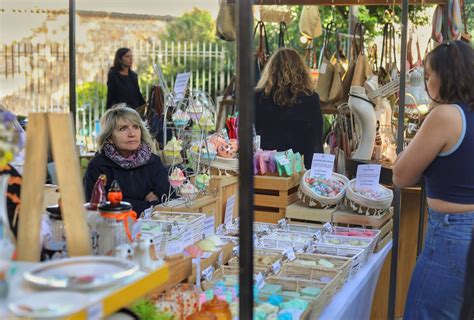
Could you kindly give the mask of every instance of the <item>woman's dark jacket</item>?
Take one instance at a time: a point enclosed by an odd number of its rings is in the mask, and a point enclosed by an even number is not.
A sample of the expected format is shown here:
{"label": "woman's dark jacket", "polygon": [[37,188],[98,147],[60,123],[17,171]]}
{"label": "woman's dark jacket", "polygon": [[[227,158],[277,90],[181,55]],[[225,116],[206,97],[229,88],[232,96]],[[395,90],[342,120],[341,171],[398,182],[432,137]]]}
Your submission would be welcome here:
{"label": "woman's dark jacket", "polygon": [[261,136],[261,148],[264,150],[271,150],[284,151],[290,149],[294,152],[298,152],[304,156],[305,166],[308,170],[311,166],[312,158],[314,152],[323,153],[323,122],[318,93],[309,96],[303,95],[299,97],[297,103],[290,107],[281,107],[275,104],[271,97],[266,97],[261,90],[255,93],[255,124],[257,134]]}
{"label": "woman's dark jacket", "polygon": [[108,109],[112,106],[118,103],[127,103],[131,107],[135,109],[145,104],[145,100],[141,94],[139,87],[137,74],[130,69],[128,75],[122,75],[117,69],[111,68],[108,73],[107,88],[108,86],[106,108]]}
{"label": "woman's dark jacket", "polygon": [[[84,180],[86,200],[89,201],[91,196],[94,185],[100,174],[105,174],[107,178],[106,192],[108,190],[113,180],[117,180],[119,184],[123,194],[124,201],[130,202],[136,212],[139,213],[153,205],[157,204],[161,201],[163,195],[168,193],[170,188],[167,171],[158,156],[153,153],[150,159],[145,165],[132,169],[124,169],[108,158],[102,153],[97,153],[94,159],[91,160],[85,173]],[[149,192],[153,192],[160,200],[152,202],[145,201],[145,197]]]}

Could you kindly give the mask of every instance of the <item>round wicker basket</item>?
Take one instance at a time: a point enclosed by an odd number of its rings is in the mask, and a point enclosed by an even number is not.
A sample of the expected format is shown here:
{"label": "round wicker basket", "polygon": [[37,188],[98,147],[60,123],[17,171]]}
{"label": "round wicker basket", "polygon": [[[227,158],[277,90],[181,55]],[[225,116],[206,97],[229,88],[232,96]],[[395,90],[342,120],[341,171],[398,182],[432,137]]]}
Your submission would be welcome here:
{"label": "round wicker basket", "polygon": [[344,199],[345,190],[349,181],[346,177],[340,174],[336,173],[332,173],[332,179],[344,183],[344,189],[335,197],[327,197],[321,196],[317,194],[311,189],[309,185],[305,180],[310,177],[310,171],[308,171],[302,176],[298,192],[298,196],[302,201],[304,203],[310,207],[323,208],[328,208],[336,206]]}
{"label": "round wicker basket", "polygon": [[355,187],[356,179],[352,179],[348,184],[346,191],[345,205],[351,208],[355,212],[360,214],[371,215],[380,215],[390,208],[392,203],[393,197],[393,191],[379,184],[379,189],[384,191],[385,195],[379,199],[370,199],[355,191]]}

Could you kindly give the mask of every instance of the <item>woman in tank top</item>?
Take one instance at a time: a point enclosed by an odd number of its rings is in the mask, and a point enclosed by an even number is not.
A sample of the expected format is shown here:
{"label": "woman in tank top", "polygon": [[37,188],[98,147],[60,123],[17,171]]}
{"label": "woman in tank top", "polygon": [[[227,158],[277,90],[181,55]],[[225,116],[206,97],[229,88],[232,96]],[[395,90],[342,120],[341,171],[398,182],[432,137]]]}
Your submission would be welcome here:
{"label": "woman in tank top", "polygon": [[405,307],[404,319],[459,319],[462,304],[468,252],[474,220],[474,50],[467,44],[460,41],[449,41],[440,45],[430,52],[425,60],[425,85],[433,105],[418,133],[403,153],[398,156],[393,172],[393,183],[400,187],[409,187],[424,177],[429,209],[429,219],[423,251],[417,261],[411,280]]}

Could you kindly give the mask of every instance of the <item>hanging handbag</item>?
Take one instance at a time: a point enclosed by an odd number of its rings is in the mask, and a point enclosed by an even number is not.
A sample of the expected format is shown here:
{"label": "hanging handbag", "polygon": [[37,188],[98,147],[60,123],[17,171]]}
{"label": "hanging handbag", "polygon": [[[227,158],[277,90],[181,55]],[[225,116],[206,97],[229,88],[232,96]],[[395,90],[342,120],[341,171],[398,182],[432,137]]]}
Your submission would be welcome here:
{"label": "hanging handbag", "polygon": [[216,21],[216,36],[222,40],[229,41],[235,41],[236,37],[236,32],[235,21],[236,13],[235,4],[228,4],[226,0],[220,0],[219,5],[219,9]]}
{"label": "hanging handbag", "polygon": [[360,51],[358,42],[357,35],[362,27],[361,23],[357,23],[354,28],[354,32],[351,43],[349,62],[348,68],[346,72],[343,77],[342,85],[343,89],[343,96],[344,100],[347,100],[354,75],[356,64],[356,60],[358,56]]}
{"label": "hanging handbag", "polygon": [[282,20],[279,24],[280,29],[279,30],[278,44],[278,48],[284,48],[286,47],[285,43],[285,39],[287,36],[287,26],[285,22],[283,21]]}
{"label": "hanging handbag", "polygon": [[329,94],[328,102],[338,102],[342,100],[344,96],[343,93],[342,80],[345,70],[341,62],[340,49],[340,44],[339,33],[336,28],[336,51],[335,53],[336,61],[334,65],[334,73]]}
{"label": "hanging handbag", "polygon": [[351,86],[358,86],[363,87],[365,82],[372,73],[370,64],[367,56],[364,51],[364,34],[365,30],[363,25],[361,23],[359,29],[358,49],[359,51],[355,65],[354,74],[352,79]]}
{"label": "hanging handbag", "polygon": [[[398,72],[396,59],[395,44],[395,29],[392,23],[389,22],[384,25],[383,32],[383,38],[381,58],[380,64],[378,72],[378,80],[380,85],[384,85],[392,80],[394,74]],[[385,64],[383,63],[385,58]]]}
{"label": "hanging handbag", "polygon": [[217,113],[216,130],[219,133],[221,129],[225,127],[225,122],[228,115],[233,115],[237,111],[236,102],[233,97],[235,90],[235,82],[236,78],[234,74],[231,79],[223,94],[222,99],[223,100],[219,100]]}
{"label": "hanging handbag", "polygon": [[318,6],[303,6],[303,7],[299,22],[299,29],[301,34],[310,39],[316,38],[322,35],[322,28],[320,14]]}
{"label": "hanging handbag", "polygon": [[325,102],[329,102],[329,96],[331,88],[334,75],[334,67],[331,63],[328,51],[329,41],[329,34],[332,27],[335,23],[331,23],[326,26],[325,30],[325,34],[324,43],[322,51],[322,60],[319,66],[319,76],[316,90],[320,97],[320,101]]}
{"label": "hanging handbag", "polygon": [[256,26],[254,30],[254,37],[256,36],[258,30],[258,43],[257,50],[255,54],[256,58],[256,65],[255,74],[257,82],[260,78],[261,73],[270,55],[270,53],[267,35],[266,29],[265,25],[263,21],[258,21]]}
{"label": "hanging handbag", "polygon": [[305,56],[305,61],[309,68],[309,71],[311,79],[317,84],[319,77],[319,72],[317,66],[317,56],[316,47],[313,40],[309,40],[307,46]]}

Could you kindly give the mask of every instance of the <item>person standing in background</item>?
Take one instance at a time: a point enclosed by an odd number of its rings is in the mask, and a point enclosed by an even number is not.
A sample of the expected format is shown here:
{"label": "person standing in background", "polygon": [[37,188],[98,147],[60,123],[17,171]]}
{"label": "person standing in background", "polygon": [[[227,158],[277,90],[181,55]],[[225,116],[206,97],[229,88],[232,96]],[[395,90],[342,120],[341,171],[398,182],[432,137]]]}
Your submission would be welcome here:
{"label": "person standing in background", "polygon": [[107,97],[106,108],[109,109],[114,105],[120,103],[125,103],[132,108],[136,110],[141,114],[143,114],[145,107],[145,101],[140,91],[138,81],[138,76],[131,68],[133,64],[133,52],[128,48],[121,48],[116,51],[113,64],[108,73],[107,88],[108,88]]}

